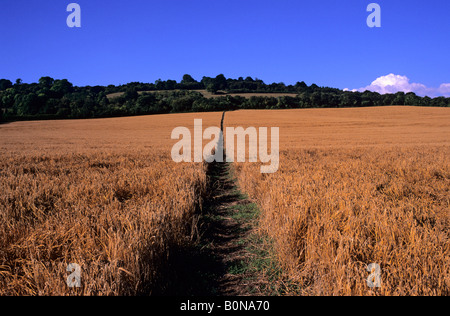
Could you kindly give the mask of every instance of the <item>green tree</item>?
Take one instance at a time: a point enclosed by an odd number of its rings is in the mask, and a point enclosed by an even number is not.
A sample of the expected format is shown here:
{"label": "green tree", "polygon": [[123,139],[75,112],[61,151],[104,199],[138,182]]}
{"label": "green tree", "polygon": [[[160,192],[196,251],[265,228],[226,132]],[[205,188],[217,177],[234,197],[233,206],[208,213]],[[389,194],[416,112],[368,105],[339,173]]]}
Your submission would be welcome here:
{"label": "green tree", "polygon": [[159,79],[155,81],[155,86],[156,90],[164,90],[165,88],[165,83],[160,79]]}
{"label": "green tree", "polygon": [[177,82],[174,80],[167,80],[165,84],[165,89],[168,90],[175,90],[177,86]]}
{"label": "green tree", "polygon": [[53,84],[55,80],[52,78],[47,76],[45,77],[41,77],[39,80],[39,85],[43,88],[45,88],[50,89]]}
{"label": "green tree", "polygon": [[194,90],[200,89],[204,88],[204,86],[193,78],[193,77],[188,74],[184,74],[183,78],[179,85],[181,89]]}
{"label": "green tree", "polygon": [[310,96],[310,101],[313,107],[314,106],[320,106],[321,104],[321,93],[317,91],[314,91]]}
{"label": "green tree", "polygon": [[411,92],[410,92],[406,94],[405,97],[404,103],[405,105],[414,106],[420,105],[420,99],[415,93]]}
{"label": "green tree", "polygon": [[66,94],[73,92],[73,85],[67,79],[63,79],[61,80],[55,80],[50,90],[50,91],[54,92],[60,97],[61,97]]}
{"label": "green tree", "polygon": [[371,91],[367,91],[367,90],[361,94],[361,106],[366,107],[370,106],[374,106],[375,105],[374,102],[373,94]]}
{"label": "green tree", "polygon": [[139,95],[135,88],[128,88],[125,92],[122,97],[125,101],[131,100],[135,100],[138,99]]}
{"label": "green tree", "polygon": [[56,114],[58,111],[60,104],[59,99],[51,98],[46,101],[44,106],[41,110],[40,112],[43,114]]}
{"label": "green tree", "polygon": [[439,107],[445,107],[447,106],[447,102],[446,98],[441,96],[441,97],[434,98],[431,103],[432,103],[432,106]]}
{"label": "green tree", "polygon": [[19,96],[17,100],[15,105],[17,109],[17,114],[21,116],[34,115],[38,114],[43,106],[42,101],[35,93],[27,93],[29,94]]}
{"label": "green tree", "polygon": [[215,94],[219,91],[220,87],[216,82],[211,82],[206,88],[207,91],[213,94]]}
{"label": "green tree", "polygon": [[197,81],[190,75],[188,74],[184,74],[181,83],[184,84],[188,84],[197,83]]}
{"label": "green tree", "polygon": [[221,74],[217,76],[216,77],[214,80],[215,85],[218,87],[218,90],[225,90],[229,87],[228,86],[227,80],[223,74]]}
{"label": "green tree", "polygon": [[299,93],[303,91],[308,88],[307,84],[303,81],[301,82],[297,82],[295,86],[294,85],[295,90]]}
{"label": "green tree", "polygon": [[149,93],[139,96],[139,97],[136,103],[136,104],[140,110],[144,113],[157,113],[157,111],[155,111],[155,107],[157,103],[156,97],[153,93]]}
{"label": "green tree", "polygon": [[320,90],[320,88],[314,83],[309,87],[312,92],[314,92]]}
{"label": "green tree", "polygon": [[2,107],[7,108],[12,108],[15,102],[15,96],[17,95],[14,90],[10,88],[10,89],[7,90],[0,94],[1,99]]}
{"label": "green tree", "polygon": [[194,100],[192,97],[188,96],[184,96],[184,97],[177,98],[172,101],[172,112],[176,113],[181,112],[186,112],[191,110],[193,105]]}
{"label": "green tree", "polygon": [[397,92],[393,100],[392,105],[405,105],[405,93],[403,92]]}
{"label": "green tree", "polygon": [[4,79],[0,79],[0,91],[3,91],[7,89],[12,87],[12,82],[10,80]]}

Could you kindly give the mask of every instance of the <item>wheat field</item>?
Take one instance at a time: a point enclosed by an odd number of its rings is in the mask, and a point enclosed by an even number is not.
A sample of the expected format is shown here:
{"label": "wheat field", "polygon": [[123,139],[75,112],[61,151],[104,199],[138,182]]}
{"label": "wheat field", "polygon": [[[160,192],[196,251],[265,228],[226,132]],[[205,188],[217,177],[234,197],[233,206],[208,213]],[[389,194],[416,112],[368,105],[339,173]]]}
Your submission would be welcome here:
{"label": "wheat field", "polygon": [[[259,204],[261,211],[259,230],[273,239],[276,255],[287,277],[293,284],[287,294],[314,295],[450,295],[450,110],[443,108],[393,107],[356,109],[322,109],[267,111],[238,111],[226,114],[225,126],[280,127],[280,167],[278,173],[261,175],[258,163],[236,163],[234,167],[241,189]],[[369,287],[367,281],[371,272],[368,267],[372,263],[379,264],[381,287]]]}
{"label": "wheat field", "polygon": [[[204,114],[181,114],[105,119],[30,122],[18,122],[0,125],[0,295],[125,295],[152,294],[154,290],[164,288],[165,265],[172,248],[181,246],[195,237],[198,214],[206,188],[205,164],[175,164],[171,158],[171,130],[179,125],[193,129],[194,118],[202,118],[205,124],[217,125],[223,113]],[[68,288],[67,283],[68,273],[67,266],[72,263],[78,264],[82,271],[80,288]]]}
{"label": "wheat field", "polygon": [[[276,258],[283,268],[283,278],[289,279],[288,295],[450,295],[450,163],[450,110],[443,108],[384,107],[356,109],[246,110],[225,113],[225,126],[280,127],[280,168],[275,174],[261,174],[259,163],[232,163],[241,190],[257,202],[261,210],[257,231],[273,240]],[[0,125],[0,295],[134,295],[159,293],[164,288],[168,272],[166,264],[173,249],[184,246],[198,236],[199,209],[208,190],[206,167],[203,163],[174,163],[171,158],[171,147],[176,141],[170,139],[173,128],[183,126],[193,130],[194,119],[203,119],[203,127],[218,126],[223,113],[192,113],[107,119],[23,122]],[[67,265],[75,263],[82,267],[81,288],[69,288]],[[381,288],[369,288],[366,282],[370,273],[366,268],[374,262],[380,266]]]}

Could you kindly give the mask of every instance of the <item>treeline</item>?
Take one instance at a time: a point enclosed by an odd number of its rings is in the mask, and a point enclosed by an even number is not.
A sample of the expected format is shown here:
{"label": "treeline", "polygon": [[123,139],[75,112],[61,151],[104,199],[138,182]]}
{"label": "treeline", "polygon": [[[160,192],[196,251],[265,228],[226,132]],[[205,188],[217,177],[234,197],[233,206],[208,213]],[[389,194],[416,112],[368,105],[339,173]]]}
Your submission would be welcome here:
{"label": "treeline", "polygon": [[[381,94],[374,92],[352,92],[326,87],[320,87],[314,84],[310,86],[301,81],[293,85],[281,83],[266,84],[261,80],[250,78],[227,79],[223,74],[214,78],[204,77],[198,82],[189,75],[184,75],[180,82],[173,80],[158,80],[154,83],[144,83],[134,82],[119,86],[94,86],[76,87],[66,79],[59,80],[48,77],[41,77],[38,83],[25,84],[18,78],[15,83],[5,79],[0,79],[0,120],[87,118],[187,112],[217,111],[243,109],[272,109],[330,107],[359,107],[393,105],[450,107],[450,98],[441,97],[435,98],[421,97],[411,93]],[[275,97],[267,96],[254,96],[250,98],[226,95],[230,93],[238,94],[251,93],[277,93],[296,94],[296,97],[288,96]],[[206,90],[217,96],[213,98],[206,98],[199,90]]]}

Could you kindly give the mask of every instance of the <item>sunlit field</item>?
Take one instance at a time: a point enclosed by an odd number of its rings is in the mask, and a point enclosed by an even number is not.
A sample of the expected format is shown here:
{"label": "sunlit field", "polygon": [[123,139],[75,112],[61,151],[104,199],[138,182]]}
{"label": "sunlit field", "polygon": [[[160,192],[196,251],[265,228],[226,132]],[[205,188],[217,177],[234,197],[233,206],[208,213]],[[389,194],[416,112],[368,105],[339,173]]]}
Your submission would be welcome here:
{"label": "sunlit field", "polygon": [[[222,113],[161,115],[129,118],[28,122],[19,122],[0,125],[0,286],[0,295],[126,295],[149,294],[164,287],[165,277],[169,272],[165,266],[172,248],[181,246],[192,238],[196,238],[196,223],[206,184],[205,166],[201,163],[177,164],[171,160],[171,130],[179,125],[192,128],[195,118],[202,118],[205,124],[217,125],[220,121]],[[66,268],[72,262],[82,267],[81,288],[69,288],[66,281],[69,275]]]}
{"label": "sunlit field", "polygon": [[[266,111],[240,111],[227,113],[225,126],[280,126],[280,169],[276,174],[261,174],[258,164],[242,163],[234,165],[241,189],[258,202],[261,209],[260,231],[273,239],[276,256],[284,269],[285,275],[291,281],[290,294],[315,295],[450,295],[450,110],[443,108],[395,107],[357,109],[321,109]],[[379,264],[381,287],[369,288],[367,281],[370,273],[366,268],[373,263]]]}
{"label": "sunlit field", "polygon": [[[274,254],[282,269],[282,278],[288,295],[450,295],[450,163],[450,111],[444,108],[400,107],[374,107],[355,109],[243,110],[225,113],[224,127],[280,127],[280,169],[275,174],[261,174],[259,163],[230,163],[241,190],[258,204],[260,212],[256,230],[273,242]],[[172,145],[171,132],[176,127],[186,127],[193,131],[194,119],[203,119],[203,129],[221,124],[222,112],[146,116],[104,119],[19,122],[0,125],[0,295],[149,295],[162,293],[172,272],[167,264],[172,252],[201,237],[199,233],[202,204],[209,189],[206,163],[174,163],[171,157]],[[72,262],[82,267],[81,288],[68,287],[68,266]],[[371,272],[366,268],[373,263],[380,266],[379,287],[369,287],[367,281]]]}

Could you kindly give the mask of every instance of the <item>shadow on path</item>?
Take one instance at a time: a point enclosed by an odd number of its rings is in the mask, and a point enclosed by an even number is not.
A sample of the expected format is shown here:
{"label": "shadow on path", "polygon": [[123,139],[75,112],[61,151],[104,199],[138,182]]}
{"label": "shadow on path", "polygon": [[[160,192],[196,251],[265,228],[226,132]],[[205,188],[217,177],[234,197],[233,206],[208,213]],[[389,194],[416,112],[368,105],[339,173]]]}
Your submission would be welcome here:
{"label": "shadow on path", "polygon": [[[173,249],[170,255],[170,261],[167,267],[170,278],[169,284],[163,289],[160,295],[183,296],[230,296],[245,295],[247,290],[244,279],[244,274],[239,272],[240,265],[248,255],[245,249],[245,238],[249,233],[251,226],[248,222],[236,219],[240,207],[252,203],[239,192],[230,170],[230,164],[226,162],[213,162],[208,165],[207,175],[210,195],[205,199],[199,224],[199,241],[193,245],[180,249]],[[223,131],[224,114],[220,125]]]}

